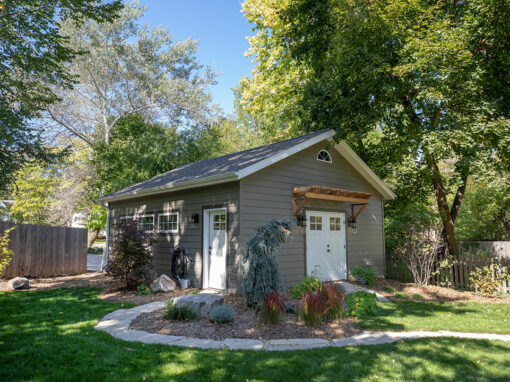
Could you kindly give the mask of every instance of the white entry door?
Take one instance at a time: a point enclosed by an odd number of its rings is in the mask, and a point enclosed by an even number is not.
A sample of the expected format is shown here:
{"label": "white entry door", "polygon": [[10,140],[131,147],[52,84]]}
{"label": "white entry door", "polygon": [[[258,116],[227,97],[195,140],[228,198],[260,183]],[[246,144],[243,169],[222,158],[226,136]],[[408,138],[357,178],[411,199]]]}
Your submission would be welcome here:
{"label": "white entry door", "polygon": [[226,218],[226,209],[217,209],[213,210],[205,210],[204,215],[204,288],[226,289],[226,258],[227,254],[226,247],[227,243],[226,238],[227,219]]}
{"label": "white entry door", "polygon": [[307,220],[306,239],[307,273],[310,274],[315,271],[321,281],[343,280],[347,278],[346,245],[345,214],[336,212],[312,211],[306,210]]}

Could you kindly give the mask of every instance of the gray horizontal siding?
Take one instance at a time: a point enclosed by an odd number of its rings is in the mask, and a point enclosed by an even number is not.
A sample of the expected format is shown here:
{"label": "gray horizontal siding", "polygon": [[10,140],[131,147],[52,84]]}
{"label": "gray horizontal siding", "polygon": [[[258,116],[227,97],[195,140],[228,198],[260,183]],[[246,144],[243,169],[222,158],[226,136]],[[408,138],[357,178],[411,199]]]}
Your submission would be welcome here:
{"label": "gray horizontal siding", "polygon": [[[202,287],[202,242],[203,208],[218,206],[226,206],[228,211],[228,228],[227,233],[228,237],[227,258],[227,288],[234,293],[239,289],[241,264],[238,254],[240,250],[239,239],[240,226],[239,217],[239,182],[225,184],[140,198],[110,203],[111,227],[120,216],[130,216],[156,212],[155,222],[157,222],[157,212],[179,212],[179,233],[160,233],[154,247],[153,265],[157,274],[170,274],[171,266],[171,255],[174,248],[178,246],[184,246],[194,259],[189,275],[192,285],[198,287]],[[196,224],[191,222],[191,216],[194,211],[200,214],[200,223]]]}
{"label": "gray horizontal siding", "polygon": [[[347,259],[349,271],[353,266],[366,264],[372,266],[378,275],[384,275],[384,250],[382,198],[373,187],[358,174],[356,170],[333,149],[328,150],[332,156],[333,164],[316,161],[316,153],[325,146],[321,143],[288,158],[241,180],[240,185],[240,225],[241,223],[240,240],[244,243],[254,234],[257,227],[274,218],[286,218],[295,223],[292,213],[292,188],[296,186],[319,185],[372,193],[369,203],[358,219],[358,234],[347,231]],[[278,255],[278,259],[284,283],[289,286],[299,281],[305,273],[306,262],[305,253],[305,236],[302,229],[295,227],[293,239],[284,244]],[[318,200],[309,200],[305,209],[322,209],[344,212],[350,216],[350,204]]]}

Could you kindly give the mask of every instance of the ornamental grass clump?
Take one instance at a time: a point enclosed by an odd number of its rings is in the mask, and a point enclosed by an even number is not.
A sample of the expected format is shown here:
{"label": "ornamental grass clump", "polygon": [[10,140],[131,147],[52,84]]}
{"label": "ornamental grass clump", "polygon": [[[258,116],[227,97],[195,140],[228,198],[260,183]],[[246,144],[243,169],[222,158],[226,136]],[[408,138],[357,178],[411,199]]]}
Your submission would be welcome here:
{"label": "ornamental grass clump", "polygon": [[343,296],[339,287],[330,283],[323,283],[318,291],[305,294],[302,298],[300,314],[300,319],[308,326],[315,327],[319,327],[324,320],[336,320],[342,317],[343,313]]}
{"label": "ornamental grass clump", "polygon": [[328,320],[335,320],[341,318],[343,314],[343,301],[344,297],[339,287],[330,283],[326,283],[321,286],[320,292],[325,299],[326,303],[324,313],[325,318]]}
{"label": "ornamental grass clump", "polygon": [[262,309],[262,319],[265,324],[276,324],[278,323],[283,312],[283,304],[284,302],[282,294],[274,290],[273,292],[265,296],[264,295],[264,299]]}
{"label": "ornamental grass clump", "polygon": [[164,318],[170,320],[189,321],[196,320],[198,316],[197,314],[190,306],[184,305],[180,307],[173,305],[173,299],[169,299],[167,303],[167,308],[165,313]]}
{"label": "ornamental grass clump", "polygon": [[282,279],[278,267],[276,256],[277,249],[291,236],[291,223],[287,220],[275,220],[273,219],[266,224],[258,227],[256,234],[253,238],[249,240],[245,247],[245,254],[244,261],[247,265],[244,277],[243,284],[247,305],[260,310],[264,301],[264,296],[268,295],[275,291],[278,292],[282,291]]}

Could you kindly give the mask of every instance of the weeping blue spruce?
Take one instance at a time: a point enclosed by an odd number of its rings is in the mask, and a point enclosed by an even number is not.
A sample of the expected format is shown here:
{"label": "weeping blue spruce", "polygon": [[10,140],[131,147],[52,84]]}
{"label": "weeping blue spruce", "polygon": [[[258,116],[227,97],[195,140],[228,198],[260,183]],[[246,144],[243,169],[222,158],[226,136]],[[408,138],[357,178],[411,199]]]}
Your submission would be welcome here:
{"label": "weeping blue spruce", "polygon": [[281,244],[285,242],[288,238],[292,236],[291,229],[291,222],[288,220],[273,220],[267,223],[258,227],[255,236],[249,240],[245,247],[244,262],[247,264],[243,282],[243,286],[248,306],[259,308],[263,305],[264,296],[274,291],[281,291],[283,287],[281,275],[279,271],[276,257],[276,253]]}

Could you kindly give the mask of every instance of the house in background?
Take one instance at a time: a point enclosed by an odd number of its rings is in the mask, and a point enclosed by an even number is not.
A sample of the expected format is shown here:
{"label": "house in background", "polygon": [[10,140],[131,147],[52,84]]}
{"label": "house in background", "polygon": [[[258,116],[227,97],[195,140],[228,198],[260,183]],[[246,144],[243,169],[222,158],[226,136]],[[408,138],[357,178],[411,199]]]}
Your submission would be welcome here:
{"label": "house in background", "polygon": [[14,201],[12,200],[0,200],[0,221],[9,221],[11,218],[10,209]]}
{"label": "house in background", "polygon": [[284,244],[277,255],[280,269],[285,285],[290,286],[299,281],[302,276],[315,271],[322,280],[338,280],[347,278],[353,266],[370,265],[378,275],[384,275],[384,200],[394,199],[393,193],[343,141],[335,145],[333,129],[307,135],[236,153],[183,166],[103,197],[99,200],[108,207],[108,229],[112,231],[116,222],[124,218],[137,220],[140,229],[157,232],[159,237],[154,249],[153,265],[158,274],[170,274],[171,258],[174,247],[183,246],[194,260],[189,275],[192,286],[225,290],[234,293],[241,292],[243,269],[243,246],[254,234],[257,227],[272,219],[289,219],[296,225],[293,238]]}

